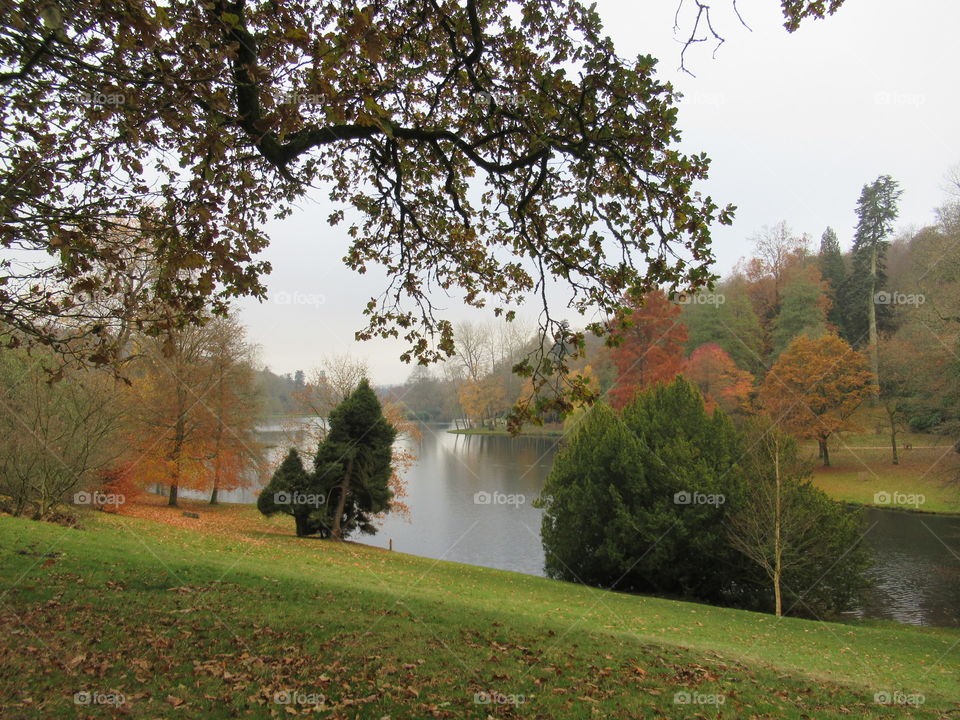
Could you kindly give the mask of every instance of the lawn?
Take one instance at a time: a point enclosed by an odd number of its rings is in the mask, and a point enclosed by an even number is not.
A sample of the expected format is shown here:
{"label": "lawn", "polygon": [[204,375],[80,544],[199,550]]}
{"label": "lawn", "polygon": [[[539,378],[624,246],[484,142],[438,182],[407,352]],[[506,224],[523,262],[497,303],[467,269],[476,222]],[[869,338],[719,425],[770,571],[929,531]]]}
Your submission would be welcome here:
{"label": "lawn", "polygon": [[[92,511],[81,516],[84,530],[0,516],[3,644],[0,648],[0,699],[4,718],[97,717],[192,717],[464,718],[918,718],[960,712],[960,631],[871,622],[848,624],[821,623],[608,592],[529,576],[415,557],[354,544],[295,538],[282,519],[263,520],[252,507],[184,503],[201,515],[192,520],[151,500],[118,517]],[[884,705],[874,701],[888,697],[917,704]]]}
{"label": "lawn", "polygon": [[[837,500],[867,505],[913,511],[947,513],[960,513],[960,456],[954,450],[950,439],[941,436],[921,435],[907,435],[900,442],[900,464],[892,465],[888,437],[871,434],[845,435],[831,450],[831,468],[823,468],[818,464],[815,469],[815,484]],[[816,447],[810,447],[811,457],[816,458]],[[913,448],[906,449],[908,442]]]}

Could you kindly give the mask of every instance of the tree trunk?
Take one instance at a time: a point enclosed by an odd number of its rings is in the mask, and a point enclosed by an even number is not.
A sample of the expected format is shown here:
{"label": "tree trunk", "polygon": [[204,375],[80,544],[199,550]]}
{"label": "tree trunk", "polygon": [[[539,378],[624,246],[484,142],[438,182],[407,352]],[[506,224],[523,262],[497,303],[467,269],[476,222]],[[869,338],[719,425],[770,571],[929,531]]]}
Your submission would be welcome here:
{"label": "tree trunk", "polygon": [[185,404],[185,400],[183,392],[178,388],[177,392],[178,404],[178,414],[175,426],[174,443],[171,458],[174,462],[174,475],[173,480],[170,485],[170,490],[168,506],[177,507],[178,486],[180,477],[182,453],[186,435]]}
{"label": "tree trunk", "polygon": [[893,465],[900,465],[900,453],[897,449],[897,411],[890,407],[890,401],[888,400],[885,405],[887,412],[887,418],[890,422],[890,448],[893,452]]}
{"label": "tree trunk", "polygon": [[780,465],[780,447],[778,439],[776,442],[774,462],[775,466],[775,480],[776,484],[775,505],[774,550],[774,577],[775,611],[777,617],[782,617],[782,604],[781,587],[783,550],[782,535],[782,487]]}
{"label": "tree trunk", "polygon": [[823,460],[823,467],[830,467],[829,451],[828,448],[827,438],[817,438],[820,446],[820,456]]}
{"label": "tree trunk", "polygon": [[347,494],[349,491],[353,461],[351,457],[347,464],[347,468],[340,486],[340,493],[337,504],[336,513],[333,519],[333,524],[331,532],[331,537],[336,540],[342,540],[342,519],[345,508]]}
{"label": "tree trunk", "polygon": [[877,256],[878,250],[875,242],[871,252],[871,268],[870,289],[868,300],[869,344],[870,361],[875,383],[873,395],[873,405],[875,406],[879,400],[879,367],[876,313],[876,304],[875,300],[877,289]]}
{"label": "tree trunk", "polygon": [[218,504],[218,488],[216,484],[214,484],[209,502],[209,504],[213,505]]}
{"label": "tree trunk", "polygon": [[303,537],[309,535],[308,518],[304,515],[295,514],[296,533],[297,537]]}

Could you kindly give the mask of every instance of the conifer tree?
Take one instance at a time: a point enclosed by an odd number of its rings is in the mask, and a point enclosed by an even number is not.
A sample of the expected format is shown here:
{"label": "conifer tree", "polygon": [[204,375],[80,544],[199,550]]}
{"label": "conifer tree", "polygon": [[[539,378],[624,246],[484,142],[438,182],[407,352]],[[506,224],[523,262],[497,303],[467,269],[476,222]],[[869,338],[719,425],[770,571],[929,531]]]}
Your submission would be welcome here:
{"label": "conifer tree", "polygon": [[878,331],[890,329],[892,316],[886,285],[885,257],[889,243],[887,239],[893,229],[893,223],[898,215],[898,202],[902,193],[897,182],[888,175],[884,175],[863,187],[856,209],[858,220],[853,250],[853,266],[844,295],[844,304],[848,312],[846,333],[853,347],[867,347],[873,374],[878,374]]}
{"label": "conifer tree", "polygon": [[319,447],[315,461],[315,470],[318,486],[322,488],[328,500],[326,506],[331,537],[341,540],[356,529],[368,534],[376,533],[376,528],[372,524],[372,516],[389,510],[394,493],[390,487],[392,448],[397,432],[384,416],[381,405],[367,380],[363,379],[351,395],[330,413],[328,434]]}
{"label": "conifer tree", "polygon": [[843,329],[843,309],[841,303],[841,295],[846,279],[846,268],[838,239],[835,231],[831,227],[827,227],[822,236],[818,255],[820,272],[823,279],[829,284],[828,295],[831,302],[831,306],[827,314],[827,321],[835,327],[838,332]]}
{"label": "conifer tree", "polygon": [[323,536],[329,535],[322,510],[326,499],[318,490],[315,475],[307,472],[296,448],[291,448],[269,483],[259,494],[257,504],[259,511],[268,517],[279,512],[292,516],[295,520],[297,537],[301,537],[319,533]]}

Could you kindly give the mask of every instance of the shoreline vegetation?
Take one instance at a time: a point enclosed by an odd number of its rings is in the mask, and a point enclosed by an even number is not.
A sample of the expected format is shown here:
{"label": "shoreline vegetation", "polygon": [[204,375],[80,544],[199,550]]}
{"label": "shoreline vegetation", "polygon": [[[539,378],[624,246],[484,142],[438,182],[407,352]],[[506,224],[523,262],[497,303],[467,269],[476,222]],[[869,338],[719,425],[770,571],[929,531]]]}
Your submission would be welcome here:
{"label": "shoreline vegetation", "polygon": [[184,508],[166,508],[160,498],[145,498],[116,514],[80,511],[82,531],[6,516],[0,517],[0,542],[7,558],[0,571],[7,585],[38,562],[46,568],[25,584],[10,588],[3,625],[19,634],[16,613],[27,613],[35,634],[0,651],[3,667],[0,691],[16,718],[48,718],[74,709],[78,692],[123,698],[133,716],[266,717],[284,713],[283,699],[303,695],[332,717],[487,717],[488,697],[512,697],[509,717],[687,717],[695,695],[711,716],[799,718],[810,717],[889,717],[898,693],[916,700],[904,717],[933,718],[958,709],[953,673],[960,631],[868,620],[814,621],[608,591],[511,572],[433,560],[358,544],[296,539],[288,523],[260,516],[254,507],[183,501]]}
{"label": "shoreline vegetation", "polygon": [[[904,434],[898,440],[900,447],[900,463],[894,466],[890,460],[891,452],[888,436],[874,433],[846,433],[831,446],[831,467],[822,467],[818,462],[813,469],[813,483],[836,501],[861,507],[960,517],[960,454],[953,451],[953,441],[948,437],[925,434]],[[566,434],[561,425],[541,427],[527,427],[516,437],[558,440]],[[504,428],[448,429],[449,434],[512,437]],[[817,461],[817,445],[808,443],[803,446],[813,460]]]}

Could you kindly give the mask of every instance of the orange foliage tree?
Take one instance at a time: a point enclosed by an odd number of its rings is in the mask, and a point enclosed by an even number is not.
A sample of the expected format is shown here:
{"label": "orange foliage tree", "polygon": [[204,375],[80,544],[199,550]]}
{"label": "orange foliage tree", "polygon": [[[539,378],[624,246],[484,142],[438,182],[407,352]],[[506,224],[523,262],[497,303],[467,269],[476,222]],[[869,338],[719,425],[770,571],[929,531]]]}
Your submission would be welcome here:
{"label": "orange foliage tree", "polygon": [[801,438],[817,439],[824,466],[830,466],[827,440],[837,431],[853,429],[850,416],[875,389],[875,380],[866,357],[836,335],[826,335],[816,339],[803,336],[796,338],[780,356],[767,375],[760,393],[760,403],[774,420],[790,432]]}
{"label": "orange foliage tree", "polygon": [[637,391],[661,382],[669,382],[682,371],[684,363],[683,346],[687,339],[686,327],[679,319],[680,307],[670,301],[662,291],[655,290],[646,294],[641,302],[632,305],[632,314],[618,320],[616,333],[622,342],[611,351],[611,358],[617,370],[617,379],[609,394],[610,402],[614,408],[620,409],[629,403]]}
{"label": "orange foliage tree", "polygon": [[738,368],[730,356],[717,343],[706,343],[693,350],[682,373],[686,378],[698,387],[704,397],[706,410],[711,412],[718,407],[728,414],[745,410],[748,404],[753,381],[752,374]]}
{"label": "orange foliage tree", "polygon": [[499,375],[488,375],[478,380],[468,380],[458,389],[458,397],[461,407],[468,418],[476,421],[481,427],[486,419],[493,419],[498,413],[506,410],[505,404],[506,396],[503,380]]}

